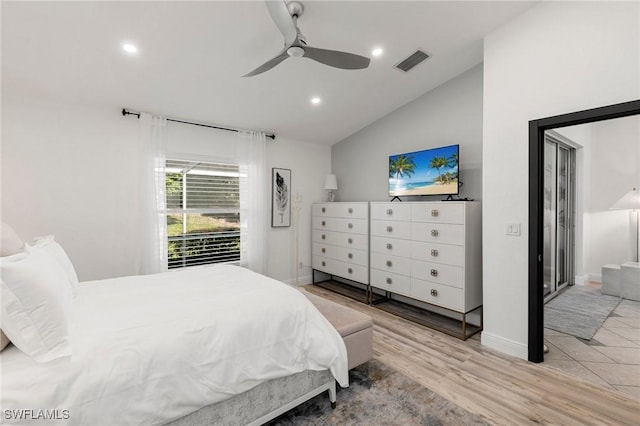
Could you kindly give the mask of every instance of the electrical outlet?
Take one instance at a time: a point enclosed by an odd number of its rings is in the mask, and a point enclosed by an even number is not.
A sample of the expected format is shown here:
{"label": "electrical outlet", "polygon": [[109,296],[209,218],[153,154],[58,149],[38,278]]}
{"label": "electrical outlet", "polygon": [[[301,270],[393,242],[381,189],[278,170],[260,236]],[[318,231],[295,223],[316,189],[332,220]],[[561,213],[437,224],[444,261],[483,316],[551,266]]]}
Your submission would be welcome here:
{"label": "electrical outlet", "polygon": [[520,236],[521,234],[520,227],[520,223],[507,223],[506,226],[506,235],[516,236]]}

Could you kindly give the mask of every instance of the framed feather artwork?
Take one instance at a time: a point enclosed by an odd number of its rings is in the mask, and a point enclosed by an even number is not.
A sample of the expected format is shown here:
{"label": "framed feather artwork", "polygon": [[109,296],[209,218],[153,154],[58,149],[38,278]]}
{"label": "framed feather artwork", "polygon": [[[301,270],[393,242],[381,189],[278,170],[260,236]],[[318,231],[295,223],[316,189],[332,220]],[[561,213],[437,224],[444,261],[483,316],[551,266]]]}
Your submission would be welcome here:
{"label": "framed feather artwork", "polygon": [[272,227],[289,227],[291,223],[291,169],[272,168]]}

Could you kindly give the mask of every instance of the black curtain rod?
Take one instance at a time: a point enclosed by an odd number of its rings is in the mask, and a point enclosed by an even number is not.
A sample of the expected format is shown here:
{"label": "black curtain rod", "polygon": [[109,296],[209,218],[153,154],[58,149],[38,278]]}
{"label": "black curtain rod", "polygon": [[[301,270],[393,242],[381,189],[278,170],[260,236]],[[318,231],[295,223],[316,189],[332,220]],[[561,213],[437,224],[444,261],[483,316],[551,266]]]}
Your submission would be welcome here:
{"label": "black curtain rod", "polygon": [[[228,131],[239,132],[241,130],[222,127],[211,125],[192,122],[169,118],[166,120],[173,122],[193,125],[210,128]],[[130,115],[134,115],[138,118],[140,118],[140,112],[135,112],[129,111],[124,108],[122,110],[122,116]],[[275,134],[266,134],[265,137],[275,140]]]}

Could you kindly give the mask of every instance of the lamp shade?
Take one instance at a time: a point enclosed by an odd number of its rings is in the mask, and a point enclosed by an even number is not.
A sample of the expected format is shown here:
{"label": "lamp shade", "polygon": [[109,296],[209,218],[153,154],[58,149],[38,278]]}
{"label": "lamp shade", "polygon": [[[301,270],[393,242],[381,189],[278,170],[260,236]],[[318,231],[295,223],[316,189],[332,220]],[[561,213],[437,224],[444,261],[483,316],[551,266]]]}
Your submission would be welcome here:
{"label": "lamp shade", "polygon": [[324,188],[326,190],[337,190],[338,188],[337,183],[337,179],[335,174],[329,174],[326,176]]}
{"label": "lamp shade", "polygon": [[624,195],[609,208],[615,210],[636,210],[640,209],[640,192],[636,188],[632,188],[632,189]]}

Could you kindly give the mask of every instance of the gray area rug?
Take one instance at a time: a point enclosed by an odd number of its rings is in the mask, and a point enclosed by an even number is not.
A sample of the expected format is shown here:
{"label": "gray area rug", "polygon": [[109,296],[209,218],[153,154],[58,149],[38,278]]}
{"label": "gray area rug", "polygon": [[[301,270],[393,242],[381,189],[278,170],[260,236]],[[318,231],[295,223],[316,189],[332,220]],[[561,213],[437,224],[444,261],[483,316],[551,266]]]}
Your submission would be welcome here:
{"label": "gray area rug", "polygon": [[544,327],[583,339],[590,340],[621,300],[618,296],[603,295],[599,289],[592,289],[581,286],[571,286],[544,306]]}
{"label": "gray area rug", "polygon": [[338,386],[336,409],[331,409],[327,393],[319,395],[271,421],[268,425],[426,425],[488,425],[478,416],[470,413],[375,359],[350,371],[350,387],[342,389]]}

